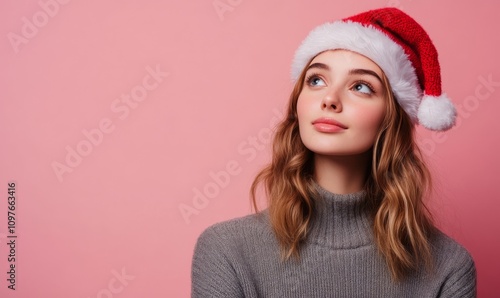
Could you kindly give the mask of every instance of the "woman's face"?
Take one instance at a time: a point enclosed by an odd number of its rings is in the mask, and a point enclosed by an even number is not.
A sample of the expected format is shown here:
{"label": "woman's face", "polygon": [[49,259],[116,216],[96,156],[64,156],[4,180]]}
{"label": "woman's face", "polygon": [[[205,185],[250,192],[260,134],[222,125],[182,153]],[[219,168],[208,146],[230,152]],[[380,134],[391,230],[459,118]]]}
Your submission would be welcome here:
{"label": "woman's face", "polygon": [[303,88],[298,98],[297,109],[300,135],[303,143],[310,150],[318,154],[327,155],[354,155],[366,152],[373,146],[385,114],[386,109],[385,90],[382,81],[383,72],[376,64],[369,59],[359,54],[345,50],[328,50],[318,55],[312,60],[307,69]]}

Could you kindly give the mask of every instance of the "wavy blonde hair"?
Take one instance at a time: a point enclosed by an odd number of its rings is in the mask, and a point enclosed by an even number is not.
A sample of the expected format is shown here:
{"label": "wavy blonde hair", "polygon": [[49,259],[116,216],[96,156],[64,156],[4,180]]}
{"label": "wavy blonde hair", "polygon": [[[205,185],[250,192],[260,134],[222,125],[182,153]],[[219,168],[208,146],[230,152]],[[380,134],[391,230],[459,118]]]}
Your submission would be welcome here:
{"label": "wavy blonde hair", "polygon": [[[423,200],[431,186],[430,173],[414,140],[414,125],[395,99],[387,79],[384,74],[383,81],[386,96],[387,108],[384,119],[372,150],[370,172],[364,186],[374,218],[373,226],[376,245],[379,251],[385,259],[392,276],[396,280],[400,280],[423,265],[428,269],[432,269],[432,260],[430,238],[435,229],[430,213],[426,207]],[[274,137],[271,162],[258,173],[251,186],[250,193],[255,211],[259,212],[256,194],[257,189],[260,184],[264,185],[267,197],[270,222],[281,248],[282,258],[286,260],[293,256],[299,258],[301,244],[306,240],[315,207],[313,198],[318,195],[314,187],[313,176],[314,172],[313,159],[314,153],[304,146],[300,137],[297,113],[297,101],[303,87],[306,69],[304,68],[290,95],[286,118],[279,123]]]}

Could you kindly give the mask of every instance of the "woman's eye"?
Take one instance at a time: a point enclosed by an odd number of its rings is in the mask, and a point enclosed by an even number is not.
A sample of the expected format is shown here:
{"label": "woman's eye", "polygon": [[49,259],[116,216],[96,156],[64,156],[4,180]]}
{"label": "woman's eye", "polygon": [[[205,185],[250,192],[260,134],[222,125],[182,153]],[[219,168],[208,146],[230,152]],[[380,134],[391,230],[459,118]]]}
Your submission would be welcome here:
{"label": "woman's eye", "polygon": [[327,85],[325,83],[320,77],[316,76],[311,76],[307,81],[309,85],[314,86],[323,86]]}
{"label": "woman's eye", "polygon": [[374,93],[371,87],[364,83],[356,83],[353,88],[354,88],[354,90],[361,92],[361,93],[370,94]]}

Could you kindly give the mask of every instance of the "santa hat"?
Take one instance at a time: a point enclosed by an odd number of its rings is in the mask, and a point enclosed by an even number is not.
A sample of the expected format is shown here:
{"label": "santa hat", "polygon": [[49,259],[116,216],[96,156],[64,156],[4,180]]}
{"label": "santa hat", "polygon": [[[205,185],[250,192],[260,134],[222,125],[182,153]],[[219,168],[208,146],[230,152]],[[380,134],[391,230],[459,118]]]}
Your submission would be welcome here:
{"label": "santa hat", "polygon": [[343,49],[353,51],[365,56],[373,61],[380,67],[387,77],[395,97],[400,105],[415,123],[419,123],[430,130],[444,131],[450,128],[455,124],[456,110],[449,98],[441,90],[441,84],[440,69],[437,51],[425,30],[412,18],[397,8],[382,8],[369,11],[338,21],[321,25],[312,30],[296,51],[292,64],[292,80],[296,81],[307,64],[314,56],[326,50]]}

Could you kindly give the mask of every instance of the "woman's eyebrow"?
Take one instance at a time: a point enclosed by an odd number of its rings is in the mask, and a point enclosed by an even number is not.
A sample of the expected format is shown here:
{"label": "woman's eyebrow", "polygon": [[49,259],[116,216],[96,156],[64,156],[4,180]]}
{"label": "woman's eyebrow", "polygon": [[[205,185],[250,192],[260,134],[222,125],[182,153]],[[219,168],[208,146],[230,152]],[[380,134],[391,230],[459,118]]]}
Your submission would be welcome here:
{"label": "woman's eyebrow", "polygon": [[310,70],[308,69],[317,68],[326,70],[330,70],[330,67],[327,65],[322,63],[316,62],[318,63],[314,63],[309,66],[306,71]]}
{"label": "woman's eyebrow", "polygon": [[382,80],[379,75],[375,72],[371,70],[367,69],[351,69],[349,72],[350,75],[359,74],[363,75],[366,74],[376,77],[380,82],[382,85]]}

